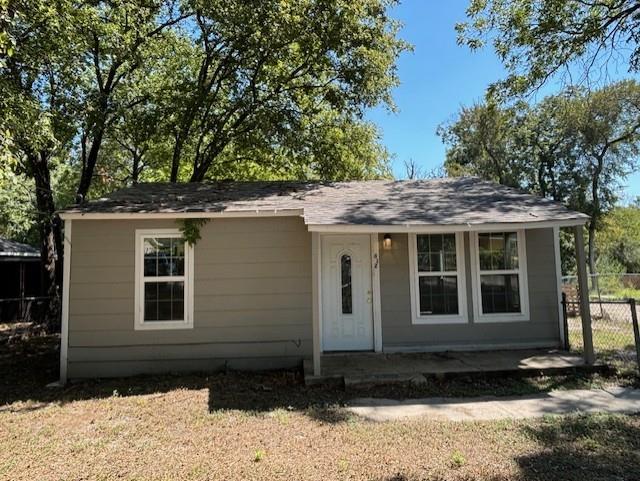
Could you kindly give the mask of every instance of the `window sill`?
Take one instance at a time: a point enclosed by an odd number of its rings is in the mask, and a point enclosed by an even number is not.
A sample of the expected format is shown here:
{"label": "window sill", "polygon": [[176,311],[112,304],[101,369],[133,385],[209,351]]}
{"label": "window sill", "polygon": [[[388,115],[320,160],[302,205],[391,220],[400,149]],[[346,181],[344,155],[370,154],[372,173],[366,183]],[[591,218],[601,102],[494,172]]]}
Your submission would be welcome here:
{"label": "window sill", "polygon": [[189,329],[193,329],[193,323],[186,321],[149,321],[151,322],[136,323],[135,330],[166,330]]}
{"label": "window sill", "polygon": [[478,315],[474,320],[474,322],[479,323],[499,323],[522,322],[529,322],[530,318],[528,314],[520,313],[522,314],[486,314]]}
{"label": "window sill", "polygon": [[420,316],[412,319],[412,325],[433,325],[456,324],[467,324],[468,320],[463,316],[441,316]]}

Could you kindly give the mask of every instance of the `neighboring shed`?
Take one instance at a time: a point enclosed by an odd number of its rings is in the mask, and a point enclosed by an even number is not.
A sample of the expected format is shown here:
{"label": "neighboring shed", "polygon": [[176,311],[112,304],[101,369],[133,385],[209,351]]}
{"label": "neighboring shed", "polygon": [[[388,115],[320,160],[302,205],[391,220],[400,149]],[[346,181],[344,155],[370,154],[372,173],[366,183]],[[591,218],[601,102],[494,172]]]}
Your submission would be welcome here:
{"label": "neighboring shed", "polygon": [[42,273],[39,250],[29,245],[0,237],[0,322],[26,320],[30,318],[33,313],[33,306],[41,301],[42,289]]}

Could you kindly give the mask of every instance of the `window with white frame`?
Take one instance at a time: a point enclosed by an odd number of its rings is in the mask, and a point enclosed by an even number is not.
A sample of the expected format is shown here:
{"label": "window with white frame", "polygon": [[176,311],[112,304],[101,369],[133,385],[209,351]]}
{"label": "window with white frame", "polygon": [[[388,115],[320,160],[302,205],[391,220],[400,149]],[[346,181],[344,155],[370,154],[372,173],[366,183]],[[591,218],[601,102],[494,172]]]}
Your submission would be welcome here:
{"label": "window with white frame", "polygon": [[464,268],[463,239],[461,233],[436,233],[432,234],[409,234],[409,253],[411,272],[411,282],[412,316],[414,324],[445,323],[458,323],[467,321],[466,306]]}
{"label": "window with white frame", "polygon": [[483,322],[528,320],[528,294],[526,274],[526,258],[524,230],[499,232],[479,232],[473,234],[474,258],[474,308],[478,321]]}
{"label": "window with white frame", "polygon": [[188,328],[193,326],[192,299],[192,281],[193,277],[192,246],[186,243],[180,231],[176,229],[164,229],[160,230],[137,230],[136,235],[136,315],[135,324],[137,329],[153,329]]}

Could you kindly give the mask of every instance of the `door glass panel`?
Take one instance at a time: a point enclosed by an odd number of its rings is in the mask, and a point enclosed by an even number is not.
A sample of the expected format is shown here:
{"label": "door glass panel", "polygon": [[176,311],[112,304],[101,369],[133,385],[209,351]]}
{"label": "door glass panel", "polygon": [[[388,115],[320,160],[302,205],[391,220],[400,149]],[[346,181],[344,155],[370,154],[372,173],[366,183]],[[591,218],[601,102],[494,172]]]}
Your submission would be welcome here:
{"label": "door glass panel", "polygon": [[342,313],[345,314],[353,314],[352,297],[352,265],[351,256],[347,255],[341,255],[341,291]]}

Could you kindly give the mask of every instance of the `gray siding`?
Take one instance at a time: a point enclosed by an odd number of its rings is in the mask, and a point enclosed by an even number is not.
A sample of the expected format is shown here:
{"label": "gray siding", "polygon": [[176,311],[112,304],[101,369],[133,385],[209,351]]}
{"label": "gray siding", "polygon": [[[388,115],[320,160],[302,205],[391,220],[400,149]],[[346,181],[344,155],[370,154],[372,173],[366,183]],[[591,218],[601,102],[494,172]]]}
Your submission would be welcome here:
{"label": "gray siding", "polygon": [[552,229],[535,229],[526,231],[526,241],[530,320],[525,322],[475,323],[473,317],[469,243],[469,234],[465,233],[465,256],[469,320],[468,324],[412,325],[410,306],[408,235],[393,234],[392,250],[381,250],[381,295],[383,348],[387,350],[399,349],[404,350],[420,349],[437,350],[473,348],[485,348],[529,346],[559,346],[558,302],[556,284],[555,260]]}
{"label": "gray siding", "polygon": [[311,239],[301,218],[290,217],[212,220],[201,229],[202,237],[194,248],[194,329],[134,331],[134,291],[135,229],[177,227],[174,221],[102,221],[82,220],[73,222],[70,295],[69,348],[69,377],[124,375],[149,372],[213,369],[226,365],[235,368],[292,366],[311,353]]}
{"label": "gray siding", "polygon": [[[211,370],[226,366],[239,369],[293,366],[312,354],[311,273],[311,237],[301,218],[275,217],[244,219],[217,219],[205,224],[194,250],[194,329],[134,331],[134,293],[135,229],[177,227],[174,221],[148,220],[74,221],[72,242],[69,335],[69,376],[73,378],[175,371]],[[407,235],[394,234],[392,250],[380,250],[383,349],[434,350],[530,346],[558,346],[559,339],[553,234],[551,228],[526,231],[529,293],[531,321],[514,323],[475,323],[473,317],[468,233],[465,238],[469,323],[453,325],[413,325],[411,321]]]}

